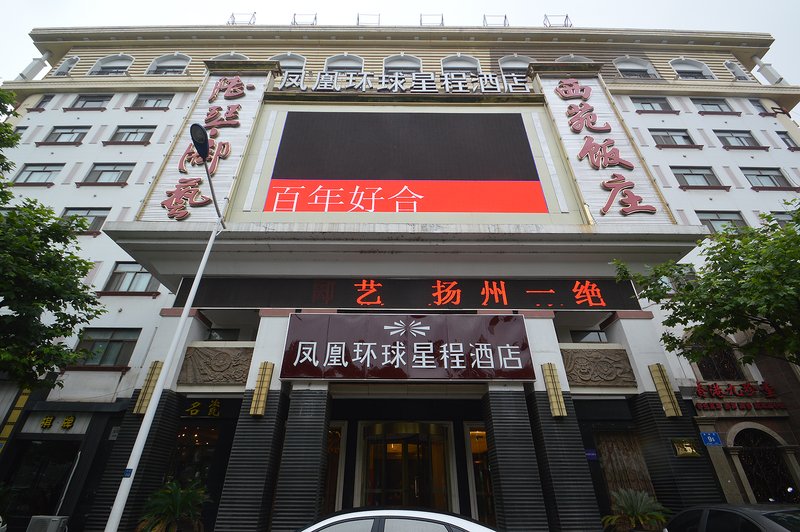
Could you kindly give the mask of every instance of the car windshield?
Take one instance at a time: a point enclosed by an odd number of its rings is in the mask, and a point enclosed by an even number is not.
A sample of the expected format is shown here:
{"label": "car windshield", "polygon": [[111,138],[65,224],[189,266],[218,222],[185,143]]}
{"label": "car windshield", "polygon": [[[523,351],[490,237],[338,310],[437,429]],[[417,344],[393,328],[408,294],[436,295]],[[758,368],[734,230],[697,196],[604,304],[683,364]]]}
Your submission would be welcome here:
{"label": "car windshield", "polygon": [[800,509],[796,510],[789,510],[764,514],[765,517],[787,529],[792,532],[800,532]]}

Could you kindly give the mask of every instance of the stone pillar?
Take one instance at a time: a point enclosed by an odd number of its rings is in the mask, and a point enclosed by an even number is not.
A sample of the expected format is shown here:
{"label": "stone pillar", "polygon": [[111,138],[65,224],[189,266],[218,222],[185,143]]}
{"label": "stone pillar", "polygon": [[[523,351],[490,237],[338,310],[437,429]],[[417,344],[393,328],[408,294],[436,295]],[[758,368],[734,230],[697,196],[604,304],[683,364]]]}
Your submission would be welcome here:
{"label": "stone pillar", "polygon": [[329,420],[330,405],[327,383],[295,383],[292,387],[285,429],[285,434],[275,492],[271,532],[292,532],[314,521],[320,514],[327,462],[327,435]]}
{"label": "stone pillar", "polygon": [[487,431],[488,452],[498,529],[507,532],[545,532],[550,530],[530,424],[524,392],[521,384],[490,385],[489,390],[483,398],[484,419]]}

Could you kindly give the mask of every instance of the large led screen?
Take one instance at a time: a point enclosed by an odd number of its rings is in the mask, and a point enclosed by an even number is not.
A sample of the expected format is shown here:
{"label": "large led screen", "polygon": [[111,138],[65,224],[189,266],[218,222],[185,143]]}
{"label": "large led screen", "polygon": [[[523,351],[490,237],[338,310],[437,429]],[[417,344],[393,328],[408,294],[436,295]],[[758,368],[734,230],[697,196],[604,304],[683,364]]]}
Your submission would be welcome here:
{"label": "large led screen", "polygon": [[284,127],[264,209],[271,212],[402,212],[547,213],[547,207],[521,115],[514,113],[442,113],[288,112]]}

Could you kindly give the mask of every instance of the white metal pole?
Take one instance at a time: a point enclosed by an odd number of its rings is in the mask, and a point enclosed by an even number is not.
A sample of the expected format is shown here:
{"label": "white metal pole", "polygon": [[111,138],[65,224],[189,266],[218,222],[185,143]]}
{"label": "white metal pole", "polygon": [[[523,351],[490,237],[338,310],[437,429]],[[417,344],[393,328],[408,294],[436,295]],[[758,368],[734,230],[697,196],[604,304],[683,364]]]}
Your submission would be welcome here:
{"label": "white metal pole", "polygon": [[165,388],[167,375],[172,374],[173,366],[177,360],[178,344],[183,331],[214,242],[220,230],[222,219],[218,217],[216,225],[210,236],[202,258],[185,303],[161,371],[140,428],[119,487],[106,527],[104,532],[116,532],[119,526],[135,476],[160,400],[162,393]]}

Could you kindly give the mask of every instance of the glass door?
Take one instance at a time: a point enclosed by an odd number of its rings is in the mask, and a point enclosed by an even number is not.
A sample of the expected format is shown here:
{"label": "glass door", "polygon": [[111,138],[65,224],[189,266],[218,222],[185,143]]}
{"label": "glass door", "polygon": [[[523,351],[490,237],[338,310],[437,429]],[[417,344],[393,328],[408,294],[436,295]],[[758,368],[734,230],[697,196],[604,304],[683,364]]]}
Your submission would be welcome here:
{"label": "glass door", "polygon": [[447,458],[447,431],[445,425],[429,423],[377,423],[364,426],[365,449],[364,480],[364,506],[398,506],[428,508],[445,511],[449,510]]}

